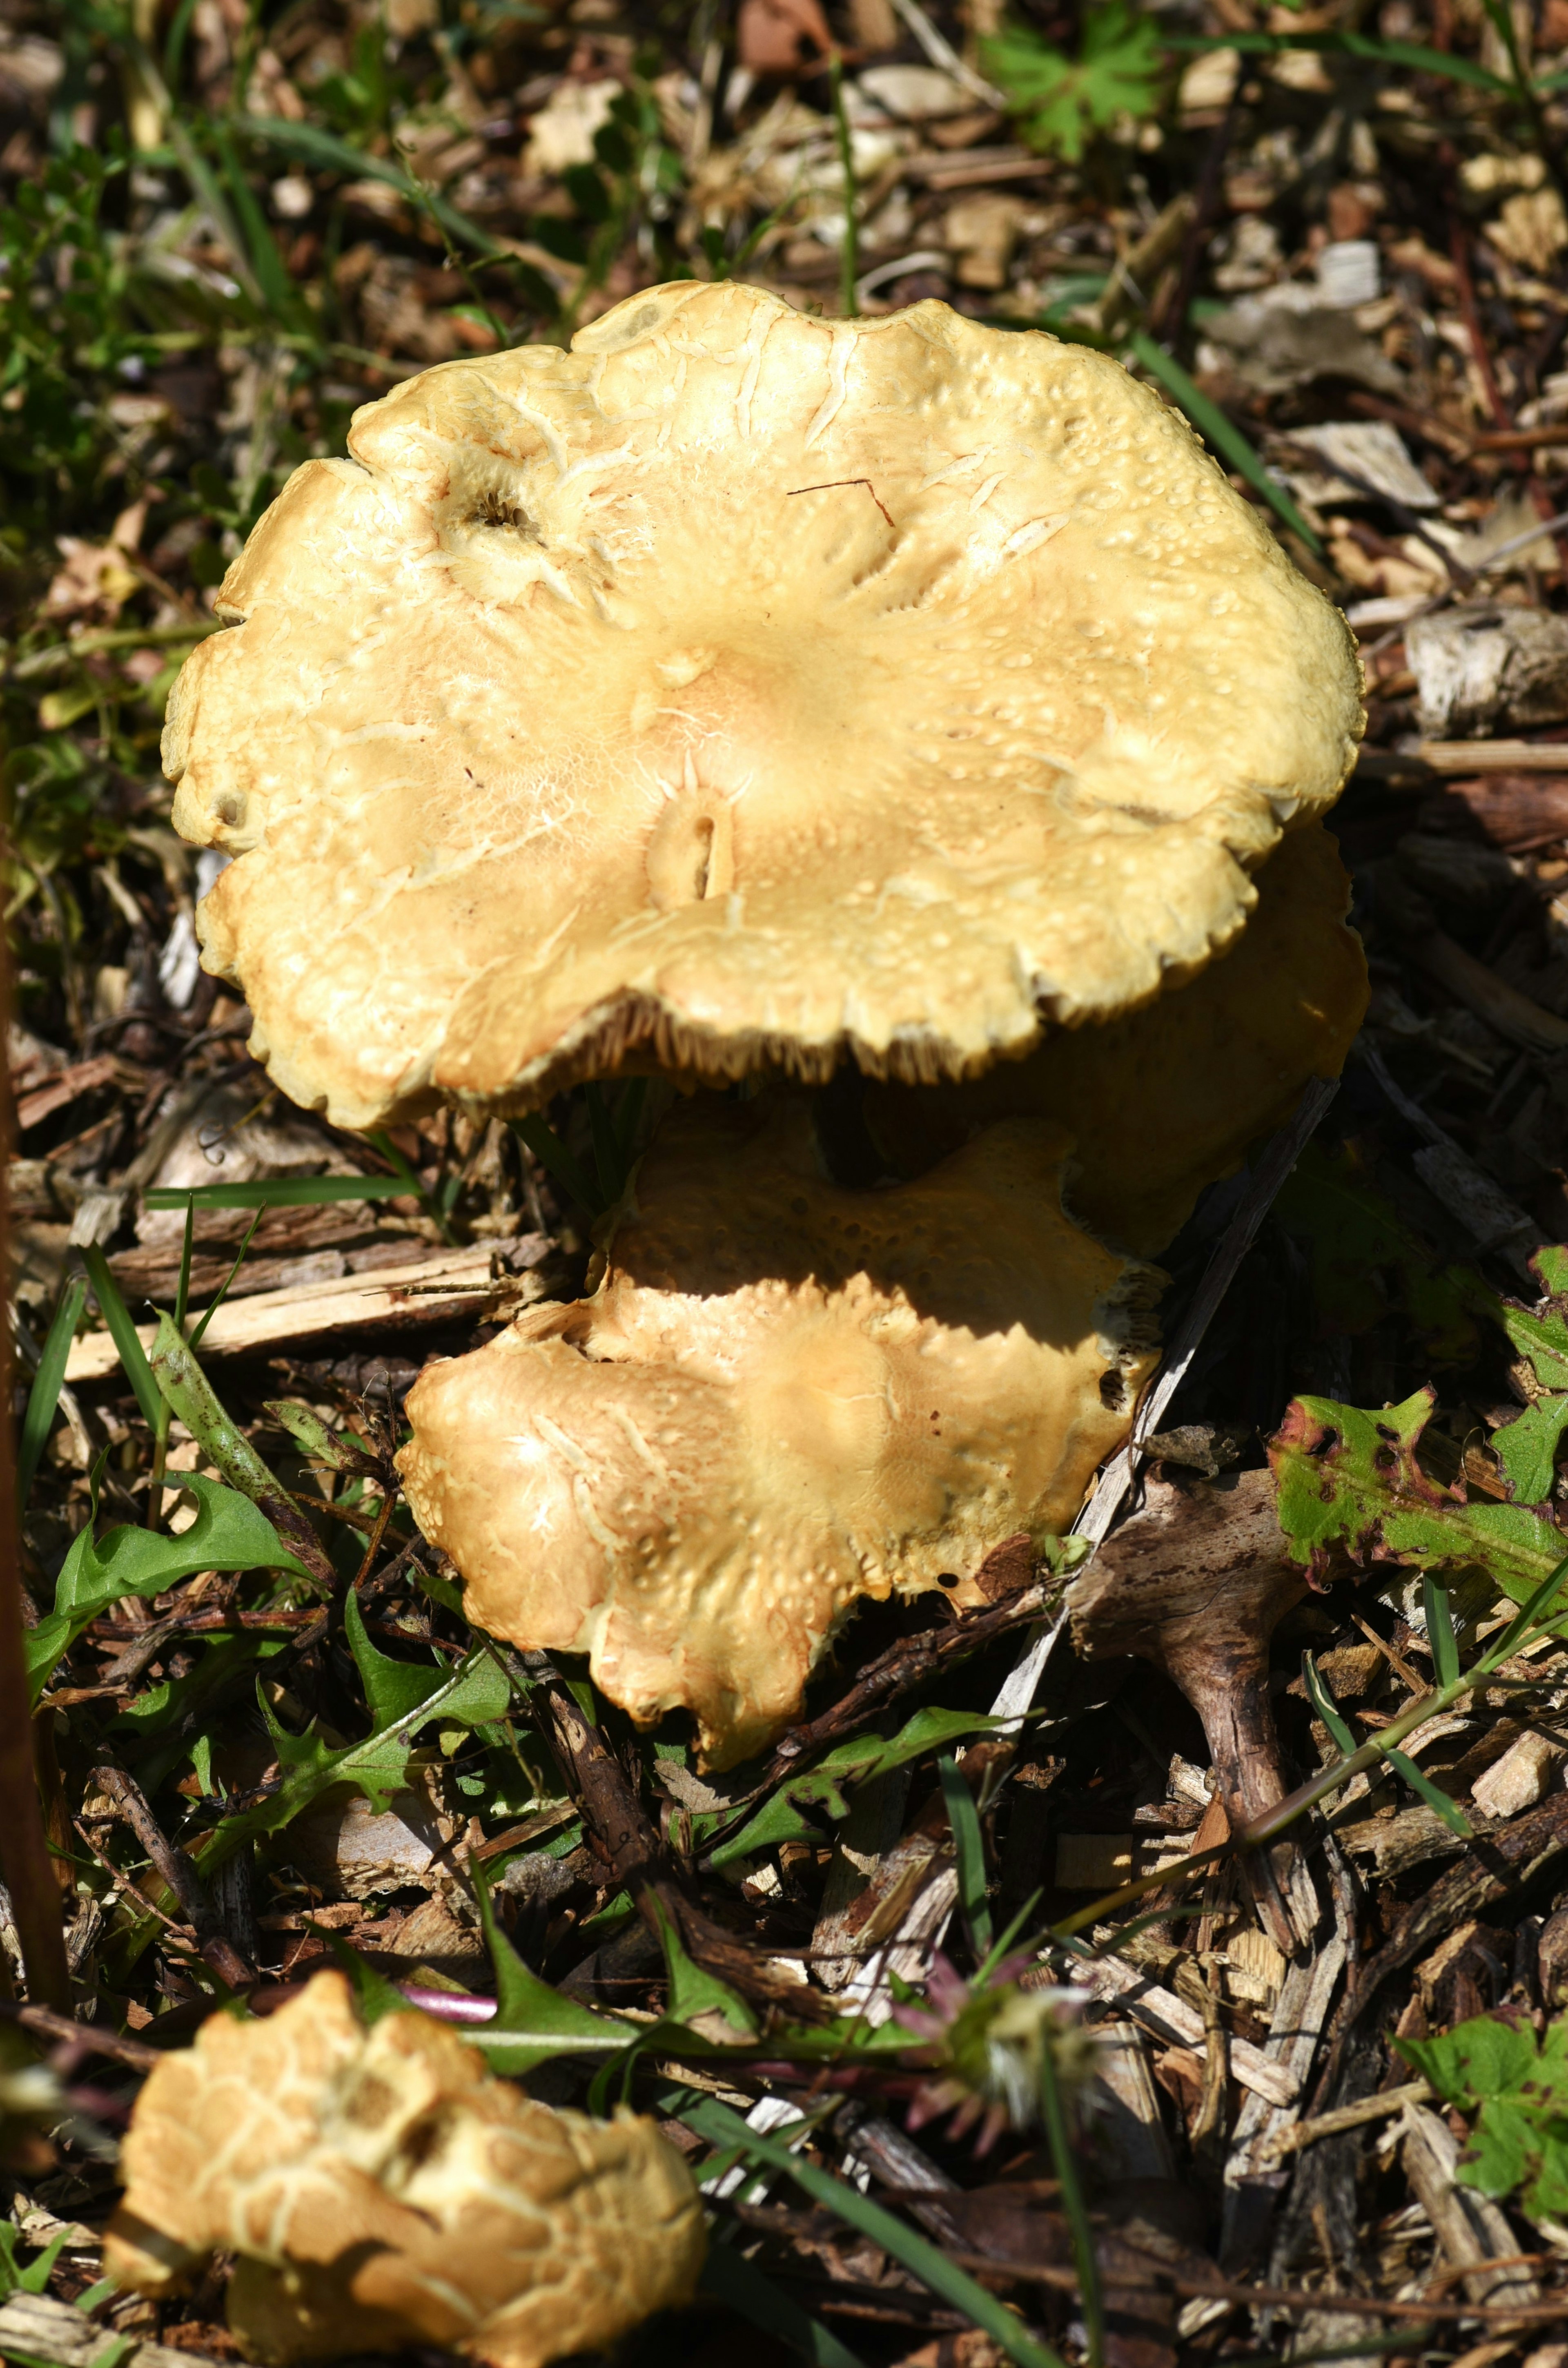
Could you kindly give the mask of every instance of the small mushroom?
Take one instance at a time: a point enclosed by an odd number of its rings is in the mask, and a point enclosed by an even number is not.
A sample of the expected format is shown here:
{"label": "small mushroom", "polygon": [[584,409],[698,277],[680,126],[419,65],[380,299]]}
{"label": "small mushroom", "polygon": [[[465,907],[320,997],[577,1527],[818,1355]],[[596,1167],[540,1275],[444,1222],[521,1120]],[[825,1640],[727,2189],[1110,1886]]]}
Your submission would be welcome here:
{"label": "small mushroom", "polygon": [[819,1174],[806,1101],[790,1095],[738,1104],[704,1094],[673,1111],[642,1167],[636,1212],[615,1233],[603,1279],[588,1300],[532,1309],[480,1350],[428,1367],[406,1402],[414,1436],[398,1462],[416,1520],[464,1574],[466,1612],[478,1625],[527,1647],[587,1652],[595,1682],[642,1724],[681,1705],[694,1712],[708,1763],[723,1768],[761,1747],[798,1715],[807,1674],[854,1601],[941,1588],[960,1606],[990,1600],[979,1574],[992,1548],[1065,1530],[1095,1467],[1121,1440],[1155,1352],[1148,1310],[1165,1281],[1158,1270],[1105,1250],[1062,1214],[1059,1179],[1072,1137],[1039,1119],[991,1127],[917,1182],[876,1193],[846,1190]]}
{"label": "small mushroom", "polygon": [[246,2353],[276,2367],[415,2344],[456,2351],[490,2368],[528,2368],[607,2346],[654,2311],[691,2298],[706,2249],[701,2202],[686,2165],[647,2120],[620,2108],[608,2123],[541,2105],[487,2072],[480,2055],[449,2029],[416,2013],[393,2013],[364,2031],[343,1975],[326,1972],[266,2021],[207,2020],[190,2050],[171,2055],[153,2070],[136,2103],[121,2157],[128,2191],[108,2231],[104,2265],[115,2281],[157,2297],[187,2286],[216,2251],[239,2255],[228,2296],[229,2321]]}
{"label": "small mushroom", "polygon": [[[1277,1517],[1273,1476],[1266,1468],[1180,1484],[1153,1474],[1146,1485],[1146,1506],[1112,1533],[1066,1590],[1074,1649],[1087,1660],[1135,1655],[1168,1671],[1199,1713],[1208,1740],[1219,1799],[1233,1831],[1276,1804],[1287,1792],[1269,1692],[1268,1645],[1274,1626],[1308,1587],[1305,1572],[1292,1561]],[[1290,1954],[1299,1943],[1287,1900],[1292,1883],[1288,1853],[1276,1852],[1245,1866],[1256,1904],[1278,1943]]]}
{"label": "small mushroom", "polygon": [[1320,825],[1289,831],[1257,877],[1258,904],[1243,934],[1198,976],[1134,1012],[1099,1027],[1053,1032],[1022,1061],[1002,1064],[971,1083],[911,1089],[892,1084],[869,1087],[862,1105],[872,1140],[899,1174],[915,1175],[975,1129],[1008,1115],[1035,1114],[1071,1125],[1078,1140],[1064,1186],[1068,1208],[1100,1236],[1142,1257],[1161,1251],[1186,1221],[1202,1187],[1235,1168],[1252,1143],[1285,1122],[1310,1077],[1337,1076],[1365,1014],[1368,969],[1359,939],[1346,923],[1350,884],[1333,839]]}
{"label": "small mushroom", "polygon": [[1047,1026],[1110,1020],[1198,972],[1241,930],[1256,901],[1255,867],[1338,794],[1361,728],[1357,665],[1345,620],[1293,566],[1176,414],[1108,357],[1037,334],[989,329],[932,302],[874,320],[812,320],[758,289],[688,281],[642,291],[578,332],[570,353],[540,344],[436,367],[355,416],[348,459],[305,463],[262,520],[220,591],[221,632],[188,659],[173,693],[165,751],[180,832],[235,855],[199,913],[207,966],[243,988],[256,1016],[251,1046],[293,1099],[358,1128],[450,1098],[516,1111],[640,1056],[722,1080],[769,1064],[820,1080],[846,1054],[868,1072],[926,1084],[1028,1052]]}

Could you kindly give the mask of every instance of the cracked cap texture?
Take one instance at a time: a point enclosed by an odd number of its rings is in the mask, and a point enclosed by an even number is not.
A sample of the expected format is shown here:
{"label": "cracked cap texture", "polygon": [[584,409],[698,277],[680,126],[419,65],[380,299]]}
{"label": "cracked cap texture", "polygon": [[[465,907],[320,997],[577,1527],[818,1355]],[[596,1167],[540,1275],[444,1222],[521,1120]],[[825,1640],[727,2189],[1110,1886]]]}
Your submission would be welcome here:
{"label": "cracked cap texture", "polygon": [[497,2368],[528,2368],[606,2345],[655,2310],[689,2300],[706,2251],[701,2202],[684,2162],[646,2120],[621,2108],[608,2123],[543,2106],[497,2078],[453,2032],[417,2013],[392,2013],[365,2031],[341,1974],[322,1973],[297,1998],[264,2021],[210,2017],[192,2046],[156,2066],[138,2098],[122,2156],[127,2193],[108,2232],[105,2267],[119,2283],[157,2295],[186,2285],[215,2249],[239,2254],[229,2294],[229,2323],[249,2356],[281,2364],[425,2343]]}
{"label": "cracked cap texture", "polygon": [[616,1232],[603,1281],[589,1300],[531,1310],[484,1348],[427,1367],[406,1401],[414,1437],[397,1461],[415,1519],[464,1577],[464,1611],[479,1626],[526,1647],[587,1652],[595,1684],[642,1724],[688,1708],[709,1765],[726,1767],[763,1746],[799,1714],[806,1676],[855,1600],[942,1587],[960,1607],[986,1600],[974,1575],[990,1550],[1025,1531],[1035,1541],[1067,1529],[1096,1466],[1122,1441],[1155,1352],[1151,1308],[1165,1277],[1102,1248],[1061,1213],[1059,1181],[1072,1139],[1058,1124],[1025,1118],[992,1127],[916,1182],[873,1193],[846,1190],[819,1175],[807,1109],[794,1094],[738,1105],[704,1094],[672,1112],[639,1172],[637,1212]]}
{"label": "cracked cap texture", "polygon": [[447,1098],[517,1110],[633,1055],[724,1078],[768,1062],[818,1078],[846,1051],[869,1073],[917,1082],[966,1076],[1035,1042],[1046,1022],[1109,1019],[1199,968],[1242,927],[1255,896],[1249,874],[1290,819],[1325,809],[1342,785],[1360,727],[1358,671],[1344,620],[1294,568],[1177,416],[1109,359],[1036,334],[986,329],[932,302],[874,321],[819,322],[757,290],[683,282],[627,299],[573,340],[438,366],[356,415],[348,460],[306,463],[259,524],[219,598],[232,628],[201,646],[176,681],[165,745],[181,832],[239,856],[199,910],[206,962],[249,996],[256,1051],[294,1099],[357,1127]]}

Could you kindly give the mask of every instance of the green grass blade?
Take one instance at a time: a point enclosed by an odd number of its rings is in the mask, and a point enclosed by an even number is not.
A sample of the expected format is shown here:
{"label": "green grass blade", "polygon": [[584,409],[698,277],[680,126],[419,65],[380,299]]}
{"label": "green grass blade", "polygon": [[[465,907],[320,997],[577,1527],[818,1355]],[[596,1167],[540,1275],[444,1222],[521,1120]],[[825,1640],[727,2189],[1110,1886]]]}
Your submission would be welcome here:
{"label": "green grass blade", "polygon": [[214,122],[210,132],[236,215],[237,224],[244,237],[253,272],[266,306],[276,319],[310,334],[314,324],[283,261],[275,238],[222,126]]}
{"label": "green grass blade", "polygon": [[988,2333],[1019,2368],[1065,2368],[1060,2355],[1030,2334],[1003,2304],[896,2215],[833,2174],[806,2160],[778,2140],[754,2131],[739,2115],[714,2099],[693,2099],[689,2090],[676,2089],[665,2093],[665,2107],[714,2147],[740,2149],[746,2157],[788,2173],[808,2196],[869,2237],[927,2287]]}
{"label": "green grass blade", "polygon": [[992,1946],[992,1920],[987,1899],[987,1878],[983,1838],[976,1803],[952,1756],[945,1756],[939,1762],[939,1775],[955,1848],[960,1901],[975,1959],[983,1960]]}
{"label": "green grass blade", "polygon": [[1433,74],[1505,97],[1518,97],[1515,85],[1471,60],[1417,43],[1380,40],[1350,31],[1303,34],[1228,33],[1219,37],[1178,35],[1163,36],[1163,46],[1172,50],[1191,51],[1227,49],[1248,54],[1278,54],[1290,51],[1336,53]]}
{"label": "green grass blade", "polygon": [[[260,1220],[262,1212],[257,1209],[244,1235],[236,1257],[226,1278],[190,1335],[189,1345],[193,1351],[199,1347],[210,1324],[222,1304],[241,1269]],[[176,1325],[177,1329],[181,1328],[181,1317],[176,1313]]]}
{"label": "green grass blade", "polygon": [[1283,487],[1277,484],[1249,443],[1215,403],[1200,392],[1186,370],[1144,331],[1131,336],[1129,348],[1142,366],[1161,382],[1215,451],[1262,495],[1279,518],[1315,555],[1322,556],[1323,545]]}
{"label": "green grass blade", "polygon": [[233,119],[233,131],[256,142],[290,154],[320,169],[337,172],[355,179],[372,178],[388,184],[412,201],[423,205],[452,237],[486,257],[501,254],[493,238],[469,217],[432,191],[414,183],[403,166],[392,165],[312,124],[271,117],[239,116]]}
{"label": "green grass blade", "polygon": [[1496,1638],[1472,1668],[1471,1677],[1487,1675],[1506,1662],[1528,1639],[1539,1630],[1544,1633],[1543,1611],[1552,1600],[1568,1572],[1568,1557],[1563,1558],[1538,1588],[1500,1637]]}
{"label": "green grass blade", "polygon": [[187,1198],[185,1213],[180,1263],[177,1281],[174,1318],[176,1328],[183,1330],[188,1308],[190,1277],[193,1260],[195,1220],[195,1206],[193,1199]]}
{"label": "green grass blade", "polygon": [[1358,1746],[1354,1735],[1339,1713],[1332,1696],[1324,1683],[1311,1651],[1304,1651],[1302,1656],[1303,1679],[1312,1705],[1340,1752],[1348,1756],[1356,1752]]}
{"label": "green grass blade", "polygon": [[1094,2236],[1078,2175],[1050,2034],[1045,2034],[1040,2055],[1040,2099],[1048,2146],[1060,2185],[1078,2277],[1085,2333],[1088,2368],[1103,2368],[1105,2357],[1105,2315]]}
{"label": "green grass blade", "polygon": [[273,1178],[188,1188],[149,1188],[142,1196],[148,1210],[181,1208],[188,1201],[200,1209],[256,1209],[306,1206],[358,1200],[380,1200],[407,1195],[426,1198],[416,1178],[408,1173],[391,1176],[374,1174],[362,1176],[336,1175]]}
{"label": "green grass blade", "polygon": [[603,1204],[597,1190],[567,1145],[562,1141],[540,1112],[533,1112],[511,1121],[514,1131],[552,1178],[588,1213],[597,1214]]}
{"label": "green grass blade", "polygon": [[624,1171],[618,1137],[602,1087],[594,1081],[585,1087],[585,1098],[589,1118],[601,1206],[609,1207],[619,1199]]}
{"label": "green grass blade", "polygon": [[727,2243],[711,2243],[699,2283],[703,2291],[819,2368],[864,2368],[858,2355],[850,2351],[828,2328],[800,2306],[765,2273]]}
{"label": "green grass blade", "polygon": [[17,1507],[25,1507],[57,1409],[71,1348],[85,1301],[87,1285],[85,1276],[72,1277],[62,1288],[29,1393],[18,1444],[16,1485]]}
{"label": "green grass blade", "polygon": [[156,1432],[162,1398],[135,1326],[111,1272],[102,1247],[95,1245],[83,1249],[83,1259],[91,1287],[141,1410],[149,1426]]}
{"label": "green grass blade", "polygon": [[[1458,1838],[1467,1840],[1473,1839],[1474,1829],[1454,1802],[1435,1784],[1405,1753],[1391,1746],[1382,1751],[1383,1759]],[[1375,1735],[1371,1739],[1375,1745],[1378,1739]]]}
{"label": "green grass blade", "polygon": [[1461,1674],[1460,1658],[1447,1588],[1431,1572],[1423,1575],[1423,1598],[1428,1642],[1432,1649],[1435,1671],[1440,1686],[1456,1684]]}

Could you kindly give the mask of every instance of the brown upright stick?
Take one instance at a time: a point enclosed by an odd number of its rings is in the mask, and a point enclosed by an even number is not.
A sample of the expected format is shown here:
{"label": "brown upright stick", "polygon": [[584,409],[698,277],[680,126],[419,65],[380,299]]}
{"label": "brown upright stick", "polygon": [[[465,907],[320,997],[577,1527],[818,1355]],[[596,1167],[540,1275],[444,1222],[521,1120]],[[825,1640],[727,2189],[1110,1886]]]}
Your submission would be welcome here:
{"label": "brown upright stick", "polygon": [[[17,1933],[31,2002],[65,2010],[70,2007],[70,1983],[61,1920],[61,1895],[45,1839],[33,1756],[31,1711],[28,1696],[18,1549],[20,1511],[16,1500],[15,1427],[12,1410],[12,1349],[10,1326],[0,1310],[0,1861]],[[12,1288],[8,1174],[12,1135],[12,1108],[8,1078],[0,1081],[0,1257],[5,1292]],[[0,1041],[9,1042],[10,962],[4,930],[0,928]]]}

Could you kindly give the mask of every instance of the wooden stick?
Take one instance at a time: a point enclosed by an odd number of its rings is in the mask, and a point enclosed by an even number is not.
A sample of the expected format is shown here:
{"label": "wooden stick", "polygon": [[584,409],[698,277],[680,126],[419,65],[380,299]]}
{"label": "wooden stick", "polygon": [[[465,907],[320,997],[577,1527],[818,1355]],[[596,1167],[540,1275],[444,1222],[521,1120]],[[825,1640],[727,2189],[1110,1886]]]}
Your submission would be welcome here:
{"label": "wooden stick", "polygon": [[[223,1304],[202,1337],[202,1360],[253,1352],[264,1348],[371,1328],[425,1326],[470,1315],[478,1322],[506,1285],[492,1283],[490,1249],[482,1245],[442,1251],[405,1267],[379,1269],[319,1283],[298,1285]],[[66,1368],[67,1383],[102,1379],[115,1371],[119,1359],[108,1332],[86,1334],[74,1344]],[[137,1334],[150,1349],[155,1326],[141,1326]]]}
{"label": "wooden stick", "polygon": [[1521,740],[1479,740],[1475,741],[1422,742],[1414,754],[1418,762],[1445,778],[1500,772],[1568,772],[1568,743],[1528,742]]}

